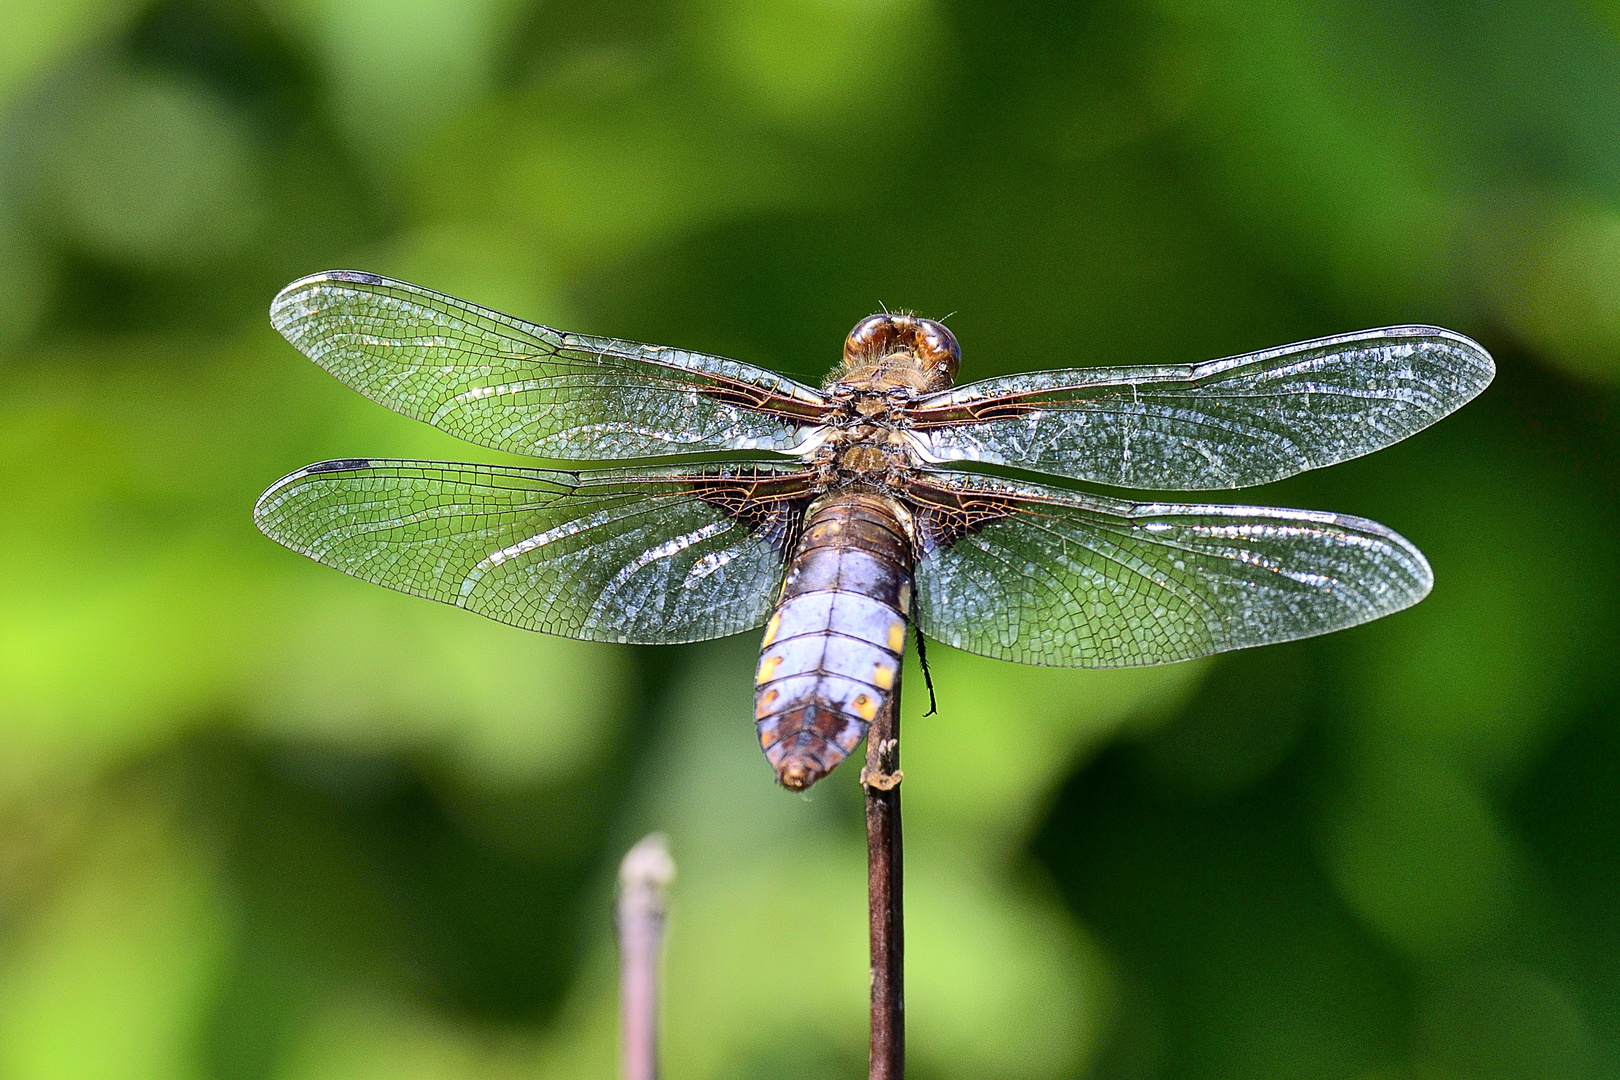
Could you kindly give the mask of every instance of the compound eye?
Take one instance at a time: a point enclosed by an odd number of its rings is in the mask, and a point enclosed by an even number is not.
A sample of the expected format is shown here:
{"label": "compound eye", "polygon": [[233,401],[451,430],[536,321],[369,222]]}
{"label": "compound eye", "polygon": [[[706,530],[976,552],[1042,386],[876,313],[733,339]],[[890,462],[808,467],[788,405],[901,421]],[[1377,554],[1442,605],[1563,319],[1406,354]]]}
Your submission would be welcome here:
{"label": "compound eye", "polygon": [[844,345],[845,360],[852,361],[862,357],[883,356],[896,350],[899,334],[893,317],[887,314],[874,314],[860,321],[849,334]]}
{"label": "compound eye", "polygon": [[927,319],[919,319],[915,335],[917,357],[933,369],[944,373],[954,380],[959,370],[960,360],[960,348],[954,334],[940,322]]}

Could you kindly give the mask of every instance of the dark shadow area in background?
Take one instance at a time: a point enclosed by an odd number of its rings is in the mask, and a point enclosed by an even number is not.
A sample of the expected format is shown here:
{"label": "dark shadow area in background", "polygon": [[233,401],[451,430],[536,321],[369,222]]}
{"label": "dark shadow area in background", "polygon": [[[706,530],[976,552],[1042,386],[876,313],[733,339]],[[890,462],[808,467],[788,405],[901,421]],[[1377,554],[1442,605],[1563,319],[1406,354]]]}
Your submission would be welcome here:
{"label": "dark shadow area in background", "polygon": [[[117,263],[66,243],[52,322],[62,328],[104,333],[180,330],[192,335],[236,331],[246,313],[264,311],[267,301],[286,282],[384,235],[399,208],[388,205],[346,148],[323,108],[324,87],[315,63],[280,34],[256,5],[240,0],[171,0],[150,6],[120,39],[102,47],[115,55],[94,60],[128,64],[133,71],[160,73],[199,85],[220,98],[253,135],[274,242],[260,242],[211,266],[183,265],[168,268]],[[69,69],[44,86],[23,109],[22,142],[51,137],[43,105],[67,92],[76,75]]]}
{"label": "dark shadow area in background", "polygon": [[[1620,713],[1612,703],[1590,710],[1549,747],[1536,767],[1497,803],[1507,829],[1529,854],[1532,897],[1511,922],[1452,956],[1409,955],[1367,926],[1344,904],[1324,870],[1315,830],[1322,790],[1333,770],[1331,707],[1308,709],[1294,678],[1332,679],[1310,660],[1332,662],[1332,649],[1308,643],[1228,656],[1192,702],[1170,723],[1137,741],[1116,744],[1068,780],[1033,846],[1034,857],[1055,877],[1065,900],[1114,956],[1123,998],[1093,1076],[1098,1080],[1384,1075],[1415,1060],[1451,1077],[1613,1076],[1620,1067],[1620,936],[1614,916],[1620,884]],[[1535,1027],[1521,1030],[1523,998],[1542,983],[1570,991],[1579,1030],[1568,1042]],[[1457,1039],[1456,1028],[1477,1033],[1473,1042]]]}
{"label": "dark shadow area in background", "polygon": [[1035,857],[1054,875],[1066,900],[1114,956],[1123,991],[1116,1026],[1094,1073],[1098,1080],[1248,1076],[1345,1076],[1404,1059],[1413,979],[1396,954],[1345,911],[1319,865],[1310,830],[1310,774],[1320,730],[1311,727],[1322,674],[1319,650],[1308,643],[1225,657],[1197,695],[1169,724],[1140,741],[1115,745],[1068,781],[1034,844]]}
{"label": "dark shadow area in background", "polygon": [[198,737],[149,767],[179,770],[188,796],[187,821],[215,850],[240,932],[205,1035],[206,1061],[218,1080],[261,1080],[279,1074],[288,1045],[323,1002],[347,986],[401,995],[459,1021],[495,1027],[541,1026],[553,1019],[590,943],[599,939],[611,917],[602,877],[613,869],[612,841],[619,831],[634,760],[658,741],[659,709],[680,650],[637,649],[640,707],[586,775],[558,785],[494,791],[450,774],[432,760],[277,745],[220,734]]}
{"label": "dark shadow area in background", "polygon": [[[543,1022],[553,1015],[578,965],[586,921],[599,921],[596,913],[582,909],[615,805],[611,792],[564,788],[506,793],[497,804],[486,794],[458,792],[411,761],[267,746],[216,737],[180,751],[193,796],[190,817],[199,832],[217,844],[240,932],[207,1039],[217,1076],[239,1080],[275,1074],[284,1037],[328,994],[344,984],[400,993],[460,1019],[497,1024]],[[523,844],[523,825],[544,822],[543,842]],[[469,810],[467,798],[485,803]]]}

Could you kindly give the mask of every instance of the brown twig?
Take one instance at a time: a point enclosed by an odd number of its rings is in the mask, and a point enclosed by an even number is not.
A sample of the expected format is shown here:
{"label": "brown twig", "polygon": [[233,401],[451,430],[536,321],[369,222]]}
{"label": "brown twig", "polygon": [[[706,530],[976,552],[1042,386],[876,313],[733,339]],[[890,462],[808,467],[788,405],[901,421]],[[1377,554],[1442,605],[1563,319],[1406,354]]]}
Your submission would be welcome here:
{"label": "brown twig", "polygon": [[867,734],[867,760],[861,776],[865,797],[865,816],[868,836],[871,1006],[870,1080],[901,1080],[904,1074],[904,957],[901,807],[900,803],[899,734],[900,685],[897,679],[887,705],[874,720]]}
{"label": "brown twig", "polygon": [[616,917],[620,956],[622,1077],[626,1080],[656,1080],[658,1075],[657,1032],[658,1006],[658,971],[666,907],[666,889],[674,878],[675,867],[663,835],[655,832],[641,840],[625,856],[619,870],[620,889]]}

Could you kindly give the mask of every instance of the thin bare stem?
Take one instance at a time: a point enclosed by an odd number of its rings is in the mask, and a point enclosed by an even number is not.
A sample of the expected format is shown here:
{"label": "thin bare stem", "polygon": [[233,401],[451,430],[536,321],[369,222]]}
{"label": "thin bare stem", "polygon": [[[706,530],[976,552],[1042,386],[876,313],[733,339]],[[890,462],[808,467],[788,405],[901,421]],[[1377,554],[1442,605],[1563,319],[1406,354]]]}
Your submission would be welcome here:
{"label": "thin bare stem", "polygon": [[904,957],[901,804],[900,800],[899,737],[900,684],[897,680],[885,709],[878,714],[868,731],[866,766],[861,775],[864,790],[869,862],[869,904],[871,975],[871,1039],[869,1080],[901,1080],[904,1074]]}
{"label": "thin bare stem", "polygon": [[658,1073],[658,1048],[657,1037],[659,964],[666,908],[666,889],[674,878],[675,867],[663,835],[655,832],[637,843],[624,857],[619,870],[620,887],[616,918],[620,954],[622,1070],[623,1080],[656,1080]]}

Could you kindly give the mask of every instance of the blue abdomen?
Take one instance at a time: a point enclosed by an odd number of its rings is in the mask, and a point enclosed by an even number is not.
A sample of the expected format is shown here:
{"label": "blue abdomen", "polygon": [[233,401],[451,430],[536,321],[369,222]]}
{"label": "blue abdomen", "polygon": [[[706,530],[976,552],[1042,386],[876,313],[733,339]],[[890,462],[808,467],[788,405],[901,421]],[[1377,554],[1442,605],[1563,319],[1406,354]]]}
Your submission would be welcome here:
{"label": "blue abdomen", "polygon": [[828,773],[859,744],[872,720],[886,707],[899,676],[910,612],[912,561],[911,545],[900,516],[904,513],[892,500],[879,495],[853,493],[833,496],[814,508],[790,561],[781,597],[766,629],[756,681],[755,714],[761,745],[785,787],[803,790]]}

